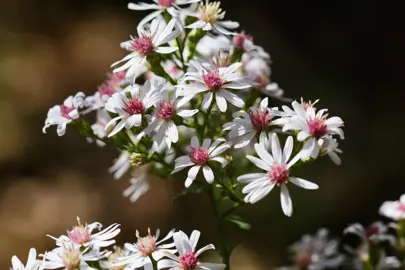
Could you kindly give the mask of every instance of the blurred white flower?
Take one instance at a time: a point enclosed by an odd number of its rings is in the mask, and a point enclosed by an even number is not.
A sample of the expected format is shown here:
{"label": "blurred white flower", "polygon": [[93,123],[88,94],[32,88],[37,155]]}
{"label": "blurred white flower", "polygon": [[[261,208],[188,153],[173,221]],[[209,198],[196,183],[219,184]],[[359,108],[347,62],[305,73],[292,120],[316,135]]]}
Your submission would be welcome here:
{"label": "blurred white flower", "polygon": [[17,256],[13,256],[11,260],[12,264],[12,266],[10,270],[39,270],[41,265],[41,260],[38,260],[36,250],[33,248],[31,248],[29,252],[29,253],[26,265],[24,267],[24,264],[19,260]]}
{"label": "blurred white flower", "polygon": [[113,174],[114,179],[118,180],[119,179],[130,169],[131,165],[130,161],[131,155],[130,153],[126,151],[122,151],[120,155],[115,161],[113,165],[113,166],[110,167],[108,171]]}
{"label": "blurred white flower", "polygon": [[124,197],[129,197],[130,202],[134,202],[136,201],[149,190],[149,183],[147,178],[148,174],[148,172],[145,166],[147,165],[139,167],[134,168],[132,172],[132,176],[130,180],[130,186],[126,189],[125,189],[123,193]]}
{"label": "blurred white flower", "polygon": [[400,199],[397,201],[390,201],[384,202],[379,211],[381,215],[387,217],[396,221],[403,220],[405,220],[405,194],[401,195]]}

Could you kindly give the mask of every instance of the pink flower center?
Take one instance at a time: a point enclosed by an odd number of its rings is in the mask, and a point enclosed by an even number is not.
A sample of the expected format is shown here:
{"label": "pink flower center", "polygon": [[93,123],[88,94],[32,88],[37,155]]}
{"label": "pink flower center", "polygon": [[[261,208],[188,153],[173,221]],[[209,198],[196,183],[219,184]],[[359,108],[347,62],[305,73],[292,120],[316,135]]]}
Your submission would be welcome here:
{"label": "pink flower center", "polygon": [[143,35],[141,37],[135,38],[135,39],[131,41],[131,43],[133,50],[143,56],[147,56],[149,54],[153,51],[153,45],[151,36]]}
{"label": "pink flower center", "polygon": [[325,123],[325,122],[324,118],[318,118],[316,117],[312,119],[307,119],[307,124],[311,135],[316,138],[320,138],[325,135],[326,135],[328,131],[327,126]]}
{"label": "pink flower center", "polygon": [[251,41],[253,40],[253,36],[249,35],[247,35],[243,30],[240,34],[236,35],[234,35],[232,41],[235,46],[236,47],[240,49],[244,49],[245,41],[247,40]]}
{"label": "pink flower center", "polygon": [[170,7],[177,1],[175,0],[158,0],[159,5],[163,7]]}
{"label": "pink flower center", "polygon": [[201,165],[203,165],[207,163],[209,158],[208,149],[201,147],[197,148],[192,148],[192,150],[189,154],[189,156],[191,160],[194,164]]}
{"label": "pink flower center", "polygon": [[145,108],[142,102],[138,97],[135,97],[128,101],[128,103],[124,102],[124,106],[125,106],[124,110],[128,113],[132,115],[135,114],[139,114],[143,112]]}
{"label": "pink flower center", "polygon": [[89,242],[90,240],[90,231],[87,226],[83,226],[81,225],[79,226],[75,226],[69,233],[68,231],[68,235],[71,241],[77,244],[82,245]]}
{"label": "pink flower center", "polygon": [[180,258],[180,265],[181,269],[186,270],[191,270],[195,268],[198,264],[198,260],[197,258],[193,252],[187,252],[182,256]]}
{"label": "pink flower center", "polygon": [[251,110],[250,109],[249,114],[251,121],[252,125],[259,131],[261,131],[265,130],[268,126],[271,120],[271,117],[269,112],[265,109],[257,110],[259,109],[255,110]]}
{"label": "pink flower center", "polygon": [[399,203],[398,206],[398,210],[402,212],[405,212],[405,204],[401,203]]}
{"label": "pink flower center", "polygon": [[205,72],[203,74],[203,79],[206,85],[209,89],[214,91],[220,89],[224,83],[221,78],[218,69],[214,69],[216,70]]}
{"label": "pink flower center", "polygon": [[156,250],[156,240],[155,236],[150,236],[150,235],[145,237],[139,238],[137,244],[136,243],[137,248],[142,255],[145,256],[149,256],[152,252]]}
{"label": "pink flower center", "polygon": [[72,119],[69,115],[69,113],[75,109],[74,107],[68,107],[62,104],[61,106],[60,104],[60,113],[63,117],[67,119],[72,120]]}
{"label": "pink flower center", "polygon": [[287,165],[279,164],[273,164],[270,171],[269,170],[267,174],[271,182],[274,182],[277,186],[288,183],[287,182],[289,177],[289,172],[286,166]]}
{"label": "pink flower center", "polygon": [[159,104],[157,109],[158,109],[157,115],[156,116],[164,120],[168,120],[172,118],[175,114],[176,113],[176,109],[173,101],[166,101]]}

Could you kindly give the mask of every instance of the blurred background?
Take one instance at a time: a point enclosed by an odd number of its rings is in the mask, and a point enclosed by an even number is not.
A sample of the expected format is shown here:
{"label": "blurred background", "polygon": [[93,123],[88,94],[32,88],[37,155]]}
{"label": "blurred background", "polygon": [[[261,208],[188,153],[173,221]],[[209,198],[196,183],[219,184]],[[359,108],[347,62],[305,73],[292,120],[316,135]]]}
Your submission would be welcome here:
{"label": "blurred background", "polygon": [[[90,95],[103,80],[111,63],[125,55],[118,45],[136,31],[137,22],[146,14],[127,10],[127,0],[41,0],[2,1],[0,13],[0,269],[9,269],[11,256],[15,254],[25,260],[30,247],[36,247],[39,252],[51,249],[54,243],[45,234],[58,236],[75,224],[77,215],[84,221],[99,221],[107,225],[116,222],[122,224],[123,231],[118,242],[135,241],[135,227],[145,232],[148,226],[154,230],[159,227],[165,232],[174,227],[190,232],[193,228],[202,230],[204,244],[215,238],[216,234],[208,202],[202,194],[183,198],[173,205],[172,198],[182,188],[162,181],[153,181],[150,191],[134,204],[120,194],[129,185],[126,180],[114,181],[107,171],[119,152],[100,148],[87,142],[69,129],[64,137],[59,138],[51,127],[46,136],[41,131],[48,108],[80,90]],[[292,189],[295,214],[291,218],[285,217],[281,212],[278,194],[273,193],[266,200],[240,212],[253,224],[253,230],[248,233],[229,228],[240,245],[231,258],[233,269],[267,269],[287,263],[286,247],[305,233],[313,233],[320,227],[329,227],[333,235],[339,235],[346,225],[357,221],[366,224],[378,219],[378,208],[384,200],[396,200],[405,190],[402,168],[405,164],[404,115],[403,59],[404,54],[403,31],[400,26],[401,12],[393,1],[327,1],[323,0],[291,1],[256,0],[244,1],[222,0],[228,19],[239,21],[243,29],[255,36],[255,43],[263,46],[273,56],[273,79],[279,83],[289,97],[321,100],[322,107],[329,108],[331,115],[341,116],[345,122],[346,140],[339,146],[344,150],[342,166],[337,167],[327,158],[303,170],[300,175],[319,184],[321,188],[316,193]]]}

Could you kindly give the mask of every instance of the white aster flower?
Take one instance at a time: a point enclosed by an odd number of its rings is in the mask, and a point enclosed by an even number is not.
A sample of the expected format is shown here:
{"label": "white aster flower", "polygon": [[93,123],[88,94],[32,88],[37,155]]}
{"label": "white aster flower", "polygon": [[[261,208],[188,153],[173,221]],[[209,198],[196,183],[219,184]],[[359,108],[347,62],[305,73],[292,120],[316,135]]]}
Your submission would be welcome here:
{"label": "white aster flower", "polygon": [[295,101],[292,104],[295,114],[295,115],[277,120],[276,122],[283,125],[283,131],[293,130],[294,131],[299,131],[297,137],[298,141],[305,142],[302,151],[302,159],[306,159],[310,157],[317,158],[321,148],[319,142],[320,139],[327,135],[339,135],[341,139],[344,139],[344,134],[341,128],[344,124],[340,117],[335,117],[327,118],[327,109],[323,109],[316,112],[316,109],[312,106],[305,106]]}
{"label": "white aster flower", "polygon": [[180,108],[190,100],[189,96],[182,99],[177,99],[174,97],[169,98],[168,92],[163,88],[161,91],[161,95],[162,99],[157,106],[157,112],[153,116],[148,126],[145,128],[144,133],[148,135],[154,132],[153,141],[153,145],[150,151],[151,153],[155,152],[162,143],[166,143],[168,149],[170,149],[172,143],[176,143],[178,141],[179,135],[178,129],[174,121],[175,117],[187,118],[191,117],[197,113],[199,109],[188,110]]}
{"label": "white aster flower", "polygon": [[29,252],[29,253],[26,265],[24,267],[24,264],[19,260],[17,256],[13,256],[11,260],[12,264],[12,266],[10,270],[39,270],[41,264],[41,260],[37,260],[37,254],[35,249],[33,248],[31,248]]}
{"label": "white aster flower", "polygon": [[254,47],[253,40],[253,36],[249,34],[246,34],[243,30],[242,32],[237,34],[233,36],[232,41],[233,45],[238,49],[241,49],[245,51],[249,51],[253,49]]}
{"label": "white aster flower", "polygon": [[236,34],[226,29],[235,29],[239,27],[239,23],[231,21],[220,21],[225,17],[225,13],[220,7],[220,2],[212,2],[210,3],[206,0],[205,4],[201,3],[197,12],[189,15],[197,18],[199,20],[185,27],[187,28],[196,29],[201,29],[205,31],[209,31],[213,30],[218,33],[225,35],[231,35]]}
{"label": "white aster flower", "polygon": [[196,178],[199,171],[202,166],[203,173],[204,177],[208,183],[213,183],[215,177],[212,170],[209,165],[209,161],[215,161],[221,163],[222,167],[225,167],[228,163],[226,159],[223,157],[218,156],[232,146],[228,143],[224,143],[225,139],[221,138],[217,139],[211,145],[211,139],[205,139],[200,147],[199,139],[195,136],[191,138],[191,148],[188,155],[186,155],[179,157],[175,160],[175,167],[171,174],[173,174],[182,170],[187,167],[192,166],[188,172],[188,176],[185,182],[185,186],[188,188]]}
{"label": "white aster flower", "polygon": [[66,131],[66,125],[74,120],[79,118],[79,109],[84,107],[84,103],[85,95],[81,91],[74,96],[70,96],[66,99],[62,105],[56,105],[49,110],[45,122],[43,129],[43,133],[46,133],[46,129],[52,125],[57,125],[57,134],[62,137]]}
{"label": "white aster flower", "polygon": [[231,49],[232,45],[230,41],[227,37],[220,35],[216,36],[206,35],[198,42],[196,49],[196,50],[199,54],[203,56],[208,57],[218,54],[219,51],[228,51]]}
{"label": "white aster flower", "polygon": [[211,104],[214,97],[215,97],[216,103],[221,112],[225,112],[227,109],[227,101],[237,107],[241,108],[244,106],[244,102],[241,98],[227,90],[226,89],[240,90],[249,88],[253,85],[245,79],[242,73],[236,71],[241,67],[242,63],[235,63],[228,67],[224,67],[212,69],[203,67],[200,63],[193,61],[191,63],[197,71],[195,72],[186,72],[184,80],[192,83],[179,85],[177,95],[180,96],[194,96],[203,92],[208,92],[204,97],[202,104],[202,109],[207,110]]}
{"label": "white aster flower", "polygon": [[[76,246],[91,247],[99,248],[102,247],[107,247],[115,243],[114,237],[115,237],[120,233],[119,224],[113,224],[102,230],[102,223],[96,222],[89,224],[81,224],[79,217],[77,217],[78,225],[73,227],[72,230],[67,232],[67,236],[63,235],[58,238],[48,236],[55,240],[56,240],[56,244],[62,248],[66,243],[71,243]],[[93,232],[96,228],[99,232]]]}
{"label": "white aster flower", "polygon": [[341,165],[341,158],[337,155],[343,153],[341,149],[338,148],[338,144],[337,139],[336,139],[329,135],[328,135],[321,138],[323,139],[318,140],[318,142],[321,148],[320,151],[320,155],[328,155],[331,160],[337,165]]}
{"label": "white aster flower", "polygon": [[152,261],[150,257],[152,257],[155,261],[159,261],[167,253],[175,253],[175,250],[171,250],[175,245],[174,243],[162,244],[164,242],[170,239],[174,235],[174,230],[170,231],[164,238],[158,241],[160,234],[159,228],[153,236],[151,233],[149,228],[148,231],[148,235],[142,238],[137,230],[136,235],[138,240],[135,244],[126,243],[124,247],[132,253],[128,255],[117,259],[114,266],[124,266],[125,264],[125,269],[135,269],[139,268],[144,267],[145,270],[153,269],[153,265]]}
{"label": "white aster flower", "polygon": [[405,220],[405,194],[400,197],[399,201],[390,201],[384,202],[382,206],[380,208],[379,213],[384,216],[394,220],[397,221],[401,220]]}
{"label": "white aster flower", "polygon": [[181,32],[179,29],[175,28],[176,21],[173,19],[166,25],[163,19],[154,19],[151,24],[149,31],[138,29],[138,37],[123,43],[122,46],[129,51],[131,51],[131,53],[119,61],[114,63],[112,67],[122,62],[127,62],[119,67],[115,68],[113,72],[119,72],[127,69],[126,78],[129,79],[133,83],[136,78],[145,71],[144,67],[148,56],[153,53],[164,54],[170,54],[179,49],[176,47],[161,46],[176,38]]}
{"label": "white aster flower", "polygon": [[143,195],[147,192],[149,188],[149,184],[147,175],[148,175],[147,165],[142,166],[134,168],[132,172],[132,176],[130,180],[130,186],[126,189],[125,189],[123,193],[124,197],[129,197],[130,202],[134,202],[136,201]]}
{"label": "white aster flower", "polygon": [[42,265],[43,269],[59,269],[63,268],[65,270],[78,270],[76,269],[85,270],[98,270],[89,266],[86,262],[90,262],[97,261],[105,257],[105,252],[101,252],[101,253],[97,250],[90,250],[87,248],[81,251],[79,246],[76,246],[71,243],[65,243],[64,245],[44,254],[44,261]]}
{"label": "white aster flower", "polygon": [[178,256],[172,254],[168,252],[165,253],[165,256],[169,258],[158,261],[158,269],[182,270],[219,270],[223,269],[227,266],[223,264],[211,263],[206,263],[200,262],[198,257],[204,252],[211,249],[215,249],[214,245],[210,244],[205,246],[198,250],[196,250],[197,244],[200,236],[200,232],[195,230],[191,234],[190,238],[183,232],[181,231],[174,233],[173,237],[175,245],[179,254]]}
{"label": "white aster flower", "polygon": [[261,144],[256,144],[254,146],[259,158],[248,155],[247,158],[258,167],[266,171],[266,173],[256,173],[246,174],[238,177],[238,181],[241,183],[247,184],[242,191],[246,195],[245,202],[250,203],[255,203],[265,197],[275,186],[279,186],[281,189],[281,203],[284,214],[291,217],[293,211],[291,198],[288,190],[287,185],[290,182],[302,188],[311,190],[319,188],[316,184],[300,178],[290,176],[289,169],[299,160],[299,155],[290,160],[293,149],[293,139],[290,135],[287,139],[283,151],[281,148],[279,140],[276,134],[273,134],[271,143],[272,153],[267,152]]}
{"label": "white aster flower", "polygon": [[125,269],[125,265],[119,266],[115,266],[115,265],[118,261],[119,258],[125,257],[129,255],[130,253],[130,251],[124,247],[125,248],[121,248],[118,246],[114,246],[114,251],[108,254],[107,256],[107,260],[101,261],[100,262],[100,267],[101,265],[102,269],[117,270],[123,270]]}
{"label": "white aster flower", "polygon": [[178,10],[182,10],[180,6],[199,2],[202,0],[153,0],[153,4],[146,3],[140,2],[142,3],[129,3],[127,7],[131,10],[156,10],[145,17],[139,24],[138,28],[143,26],[144,24],[157,17],[166,11],[173,16],[178,15]]}
{"label": "white aster flower", "polygon": [[143,117],[145,113],[145,111],[159,102],[160,98],[160,94],[157,86],[158,82],[153,80],[151,81],[146,81],[143,87],[134,87],[127,93],[122,92],[116,93],[110,98],[105,106],[107,111],[118,114],[118,116],[112,119],[106,126],[106,130],[113,124],[119,121],[113,130],[109,133],[108,137],[114,136],[124,128],[129,129],[141,126]]}
{"label": "white aster flower", "polygon": [[120,155],[115,161],[113,165],[113,166],[110,167],[108,171],[113,174],[114,179],[118,180],[119,179],[130,169],[131,165],[130,161],[131,155],[130,153],[126,151],[122,151]]}
{"label": "white aster flower", "polygon": [[250,108],[249,112],[241,111],[233,113],[234,120],[230,122],[223,125],[224,131],[229,130],[229,136],[232,142],[235,142],[234,148],[242,148],[248,145],[256,136],[258,133],[260,138],[267,135],[266,130],[270,125],[273,125],[271,120],[274,116],[278,116],[280,115],[277,108],[268,109],[268,98],[264,98],[260,103],[259,108],[253,107]]}

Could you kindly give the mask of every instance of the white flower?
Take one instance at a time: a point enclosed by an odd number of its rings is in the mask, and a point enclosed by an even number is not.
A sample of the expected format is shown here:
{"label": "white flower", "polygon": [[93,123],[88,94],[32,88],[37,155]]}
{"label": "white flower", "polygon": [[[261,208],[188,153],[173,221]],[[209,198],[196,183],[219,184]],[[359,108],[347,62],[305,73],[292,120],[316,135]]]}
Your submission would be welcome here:
{"label": "white flower", "polygon": [[126,151],[122,151],[120,155],[114,163],[113,166],[110,167],[108,171],[113,174],[114,179],[118,180],[119,179],[130,169],[131,165],[130,161],[131,155],[130,153]]}
{"label": "white flower", "polygon": [[29,252],[28,258],[27,262],[25,266],[24,265],[18,258],[17,256],[13,256],[11,261],[12,263],[12,268],[9,270],[38,270],[41,264],[41,260],[37,260],[37,254],[35,249],[33,248],[31,248]]}
{"label": "white flower", "polygon": [[218,270],[223,269],[227,266],[223,264],[211,263],[201,263],[198,257],[204,252],[211,249],[215,249],[214,245],[210,244],[205,246],[197,251],[196,248],[201,232],[194,230],[189,238],[184,232],[181,231],[174,233],[173,237],[175,245],[179,254],[180,255],[176,256],[168,252],[164,255],[170,259],[163,259],[158,262],[158,269],[164,269],[168,268],[171,270],[213,270]]}
{"label": "white flower", "polygon": [[[365,228],[359,223],[353,224],[346,228],[343,232],[345,234],[352,234],[356,235],[362,239],[363,243],[361,244],[368,246],[368,240],[375,244],[377,244],[380,242],[387,242],[391,244],[391,245],[395,245],[396,241],[395,237],[389,233],[389,227],[380,221],[378,221],[373,223]],[[368,248],[364,248],[364,250],[368,250]]]}
{"label": "white flower", "polygon": [[316,184],[300,178],[290,176],[289,169],[299,160],[299,154],[291,160],[290,159],[293,149],[293,139],[290,135],[287,139],[283,151],[281,148],[279,140],[276,134],[273,134],[271,143],[272,153],[267,152],[261,144],[256,144],[254,146],[259,158],[248,155],[247,158],[258,167],[267,172],[265,173],[252,173],[243,175],[238,177],[238,181],[241,183],[247,184],[242,191],[246,195],[245,202],[250,203],[255,203],[265,197],[275,186],[279,186],[281,189],[281,203],[284,214],[291,217],[293,211],[291,198],[288,191],[287,184],[290,182],[304,189],[319,189]]}
{"label": "white flower", "polygon": [[266,130],[272,123],[271,121],[273,117],[279,115],[276,107],[272,109],[268,108],[268,98],[266,98],[261,101],[259,108],[251,107],[249,112],[240,111],[233,114],[234,120],[230,122],[223,125],[223,130],[230,130],[229,134],[230,140],[237,143],[234,144],[234,148],[242,148],[246,146],[254,139],[258,133],[260,137],[267,136]]}
{"label": "white flower", "polygon": [[[107,136],[108,132],[106,132],[105,128],[110,120],[111,120],[111,118],[107,111],[103,109],[98,109],[100,110],[97,110],[96,118],[96,122],[91,126],[93,133],[101,139],[105,138]],[[100,147],[104,147],[105,143],[101,140],[96,140],[96,142]],[[93,142],[93,139],[89,138],[87,139],[91,142]]]}
{"label": "white flower", "polygon": [[[63,247],[67,243],[71,243],[76,246],[91,247],[98,248],[103,247],[107,247],[115,243],[114,237],[115,237],[120,233],[119,224],[113,224],[102,230],[102,224],[98,222],[82,225],[78,216],[77,220],[79,225],[73,227],[73,229],[67,232],[67,236],[63,235],[58,238],[48,236],[55,240],[57,245]],[[96,233],[92,232],[96,229],[99,231]]]}
{"label": "white flower", "polygon": [[337,165],[341,165],[341,158],[337,155],[342,153],[342,150],[338,148],[338,143],[336,139],[329,135],[322,137],[322,139],[318,140],[318,144],[319,144],[321,148],[320,151],[320,155],[328,155],[333,162]]}
{"label": "white flower", "polygon": [[191,99],[188,97],[181,99],[177,99],[174,97],[169,98],[168,92],[163,88],[161,91],[162,100],[160,102],[157,106],[157,111],[152,118],[151,121],[144,131],[148,135],[154,132],[153,141],[153,145],[150,151],[151,153],[155,152],[162,143],[166,143],[169,150],[172,143],[176,143],[179,138],[179,134],[178,129],[173,118],[177,117],[186,118],[191,117],[197,113],[198,109],[189,110],[183,109],[179,109],[183,106]]}
{"label": "white flower", "polygon": [[147,177],[147,170],[146,165],[143,166],[138,168],[138,167],[134,168],[132,172],[132,176],[130,180],[130,186],[126,189],[125,189],[123,193],[124,197],[129,197],[130,202],[134,202],[136,201],[149,190],[149,183]]}
{"label": "white flower", "polygon": [[172,174],[182,170],[187,167],[192,166],[188,172],[188,176],[185,182],[185,186],[188,188],[196,178],[199,171],[202,166],[203,173],[204,177],[208,183],[213,183],[215,177],[212,170],[209,165],[209,161],[215,161],[221,163],[222,167],[226,166],[228,162],[225,158],[217,155],[222,153],[231,147],[231,145],[227,143],[222,143],[226,140],[222,138],[217,139],[211,145],[211,139],[205,139],[200,147],[199,139],[195,136],[191,138],[191,148],[188,155],[181,156],[175,160],[175,167]]}
{"label": "white flower", "polygon": [[245,33],[243,30],[242,32],[237,34],[233,36],[232,41],[233,44],[236,48],[248,51],[252,50],[254,47],[253,40],[253,36]]}
{"label": "white flower", "polygon": [[224,67],[212,69],[205,68],[200,63],[193,61],[191,63],[197,71],[195,72],[186,72],[184,80],[192,83],[179,85],[177,95],[180,96],[194,96],[203,92],[208,92],[204,97],[202,104],[202,108],[207,111],[215,95],[216,103],[221,112],[225,112],[227,109],[227,101],[231,103],[235,106],[241,108],[244,106],[244,102],[241,98],[225,89],[231,89],[238,90],[250,88],[252,86],[241,73],[236,71],[241,67],[241,63],[235,63],[228,67]]}
{"label": "white flower", "polygon": [[239,23],[231,21],[220,21],[225,17],[225,13],[220,7],[220,2],[212,2],[210,3],[206,0],[205,4],[201,3],[197,12],[193,14],[188,14],[199,19],[197,21],[185,27],[187,28],[196,29],[201,29],[205,31],[209,31],[213,30],[218,33],[225,35],[231,35],[236,34],[226,29],[235,29],[239,27]]}
{"label": "white flower", "polygon": [[384,202],[379,211],[381,215],[387,217],[396,221],[403,220],[405,219],[405,194],[400,197],[399,201],[390,201]]}
{"label": "white flower", "polygon": [[56,105],[49,110],[43,129],[43,132],[46,133],[46,129],[52,125],[57,125],[57,134],[62,137],[66,131],[66,125],[74,120],[79,118],[79,111],[78,109],[84,107],[84,101],[85,95],[81,91],[74,96],[70,96],[66,99],[62,105]]}
{"label": "white flower", "polygon": [[143,116],[146,110],[155,105],[160,99],[160,94],[156,86],[157,82],[153,80],[151,81],[146,81],[145,85],[142,88],[138,87],[133,87],[128,93],[120,92],[115,94],[110,98],[105,106],[107,111],[118,114],[118,116],[112,119],[106,126],[106,130],[113,124],[119,121],[113,130],[109,133],[108,137],[114,136],[116,134],[124,128],[129,129],[141,126]]}
{"label": "white flower", "polygon": [[144,267],[144,269],[153,269],[153,265],[150,256],[156,261],[160,260],[167,253],[175,253],[175,250],[170,249],[175,246],[174,243],[162,244],[164,242],[168,240],[173,237],[174,230],[170,231],[162,240],[158,241],[160,234],[159,228],[154,235],[151,235],[150,229],[148,229],[148,235],[142,238],[137,230],[136,234],[138,241],[134,244],[125,243],[125,248],[131,252],[128,256],[121,257],[116,259],[114,266],[124,266],[125,264],[125,269],[134,269]]}
{"label": "white flower", "polygon": [[124,43],[121,45],[126,49],[131,52],[131,53],[119,61],[113,64],[112,67],[122,62],[127,62],[119,67],[115,68],[113,72],[119,72],[127,69],[126,78],[131,80],[133,82],[141,74],[145,71],[144,67],[148,56],[153,53],[164,54],[170,54],[179,49],[176,47],[161,46],[176,38],[181,32],[179,29],[175,28],[176,21],[173,19],[167,24],[162,20],[158,19],[154,19],[150,26],[150,31],[138,29],[138,37]]}
{"label": "white flower", "polygon": [[157,17],[161,14],[166,11],[170,13],[173,17],[173,15],[177,15],[178,11],[181,8],[178,6],[185,5],[199,2],[202,0],[153,0],[154,4],[150,4],[141,2],[142,3],[136,4],[138,3],[129,3],[127,7],[131,10],[156,10],[142,19],[138,27],[142,27],[144,24]]}
{"label": "white flower", "polygon": [[276,122],[283,125],[283,131],[291,130],[300,132],[297,135],[297,139],[302,142],[305,141],[302,151],[302,159],[306,159],[310,157],[317,158],[321,148],[318,141],[327,135],[339,135],[341,139],[344,139],[344,134],[342,129],[343,123],[342,119],[339,117],[335,117],[327,118],[327,109],[319,110],[316,114],[316,109],[312,106],[307,106],[305,109],[304,105],[298,103],[295,100],[292,104],[295,114],[295,115],[277,120]]}
{"label": "white flower", "polygon": [[113,246],[114,250],[112,253],[108,254],[106,254],[107,256],[107,260],[101,261],[100,262],[100,266],[104,269],[117,270],[121,270],[125,269],[125,265],[119,267],[115,266],[114,266],[118,261],[119,258],[125,257],[129,255],[130,253],[130,251],[124,247],[123,249],[117,246]]}
{"label": "white flower", "polygon": [[205,35],[198,43],[196,49],[197,52],[201,55],[207,57],[212,56],[218,54],[219,51],[229,51],[231,48],[231,44],[230,40],[226,37],[221,35],[217,36],[215,36]]}
{"label": "white flower", "polygon": [[105,257],[105,252],[101,252],[101,253],[97,250],[90,250],[87,248],[81,251],[79,246],[76,246],[71,243],[65,243],[64,245],[44,254],[44,261],[42,265],[43,269],[58,269],[62,268],[65,270],[74,270],[78,269],[83,270],[97,270],[97,269],[90,267],[86,262],[98,261]]}

